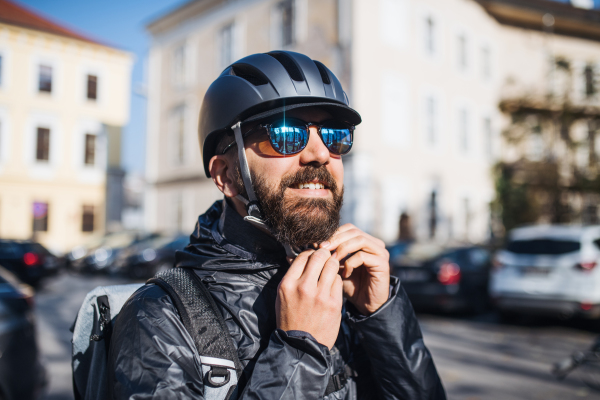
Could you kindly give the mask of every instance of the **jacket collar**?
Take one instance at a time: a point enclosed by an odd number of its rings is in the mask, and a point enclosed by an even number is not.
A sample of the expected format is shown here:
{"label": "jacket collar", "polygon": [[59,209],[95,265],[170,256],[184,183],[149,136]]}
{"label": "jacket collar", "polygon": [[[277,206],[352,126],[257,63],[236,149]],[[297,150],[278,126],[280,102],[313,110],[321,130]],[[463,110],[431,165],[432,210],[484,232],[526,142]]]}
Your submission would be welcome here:
{"label": "jacket collar", "polygon": [[194,231],[190,237],[190,244],[182,251],[176,251],[176,266],[216,271],[252,271],[277,269],[288,264],[285,257],[285,248],[271,236],[261,231],[247,222],[225,201],[218,200],[206,212],[199,217]]}
{"label": "jacket collar", "polygon": [[219,231],[225,240],[232,244],[239,246],[252,253],[257,254],[270,254],[277,253],[284,251],[283,247],[274,237],[267,233],[260,230],[244,220],[235,209],[229,198],[223,199],[223,211],[219,223]]}

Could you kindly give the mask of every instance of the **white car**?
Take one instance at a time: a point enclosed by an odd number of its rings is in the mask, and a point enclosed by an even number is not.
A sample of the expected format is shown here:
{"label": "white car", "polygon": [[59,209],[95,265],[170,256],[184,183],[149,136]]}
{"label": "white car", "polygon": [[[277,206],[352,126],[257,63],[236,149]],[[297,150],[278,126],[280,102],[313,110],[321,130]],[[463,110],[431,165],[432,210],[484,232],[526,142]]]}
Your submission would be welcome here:
{"label": "white car", "polygon": [[600,226],[539,225],[514,229],[510,232],[506,248],[497,253],[490,279],[489,291],[495,305],[503,314],[545,314],[566,317],[578,315],[590,318],[600,318]]}

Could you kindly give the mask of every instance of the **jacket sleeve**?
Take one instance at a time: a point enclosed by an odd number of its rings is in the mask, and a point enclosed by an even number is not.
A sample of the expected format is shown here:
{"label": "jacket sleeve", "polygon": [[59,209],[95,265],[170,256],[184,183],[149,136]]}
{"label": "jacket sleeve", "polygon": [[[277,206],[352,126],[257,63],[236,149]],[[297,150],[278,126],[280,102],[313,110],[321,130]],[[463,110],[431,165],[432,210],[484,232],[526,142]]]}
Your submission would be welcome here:
{"label": "jacket sleeve", "polygon": [[331,356],[327,347],[318,343],[308,336],[300,337],[288,335],[285,331],[278,329],[272,333],[268,346],[258,357],[251,376],[240,399],[246,400],[255,399],[321,399],[326,390],[330,375]]}
{"label": "jacket sleeve", "polygon": [[[190,335],[186,330],[170,297],[159,287],[151,285],[144,287],[129,300],[118,315],[111,341],[108,363],[109,392],[112,399],[204,399],[204,387],[200,357]],[[248,377],[244,392],[237,398],[241,400],[258,399],[318,399],[325,392],[329,378],[329,368],[331,357],[328,349],[308,337],[289,335],[284,331],[276,330],[271,336],[267,346],[256,360],[252,374]]]}
{"label": "jacket sleeve", "polygon": [[387,399],[420,400],[446,400],[446,395],[431,355],[423,341],[422,334],[411,304],[398,279],[393,277],[390,298],[379,310],[367,317],[360,316],[352,305],[348,304],[348,317],[350,324],[357,332],[363,349],[369,361],[371,377],[365,381],[374,381],[380,392],[378,398]]}

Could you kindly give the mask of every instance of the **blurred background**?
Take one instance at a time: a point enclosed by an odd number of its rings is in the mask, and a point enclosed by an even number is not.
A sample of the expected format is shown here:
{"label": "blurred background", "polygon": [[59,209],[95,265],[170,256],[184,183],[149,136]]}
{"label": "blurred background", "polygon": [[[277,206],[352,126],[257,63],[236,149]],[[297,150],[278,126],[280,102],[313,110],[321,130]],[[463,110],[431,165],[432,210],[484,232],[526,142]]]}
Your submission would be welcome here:
{"label": "blurred background", "polygon": [[357,128],[354,150],[344,158],[346,191],[343,219],[388,242],[393,275],[399,276],[417,311],[425,337],[451,399],[600,399],[600,243],[600,0],[148,0],[144,1],[0,0],[0,339],[0,399],[72,399],[70,327],[86,293],[96,286],[142,281],[173,264],[175,250],[184,248],[198,218],[221,194],[204,174],[197,136],[198,113],[205,90],[226,66],[245,55],[277,49],[299,51],[326,64],[339,78],[364,122]]}

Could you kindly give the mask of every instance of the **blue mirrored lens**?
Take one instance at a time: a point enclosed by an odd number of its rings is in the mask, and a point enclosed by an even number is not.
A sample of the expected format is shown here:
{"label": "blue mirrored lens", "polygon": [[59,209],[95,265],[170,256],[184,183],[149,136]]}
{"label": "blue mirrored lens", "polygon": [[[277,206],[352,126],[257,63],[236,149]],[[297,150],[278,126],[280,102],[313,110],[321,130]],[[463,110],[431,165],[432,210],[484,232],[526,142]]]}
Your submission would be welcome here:
{"label": "blue mirrored lens", "polygon": [[323,141],[326,146],[332,153],[340,155],[348,152],[352,146],[353,140],[353,135],[351,129],[345,128],[329,128],[323,127],[321,130],[321,134]]}
{"label": "blue mirrored lens", "polygon": [[305,126],[293,126],[286,125],[280,126],[273,124],[271,131],[271,144],[275,150],[282,154],[295,154],[301,151],[306,147],[308,140],[308,132]]}

